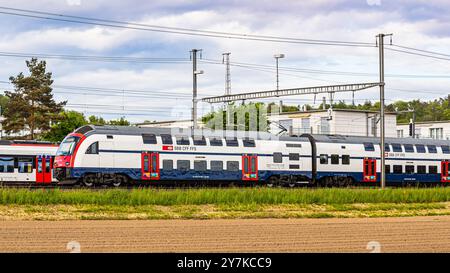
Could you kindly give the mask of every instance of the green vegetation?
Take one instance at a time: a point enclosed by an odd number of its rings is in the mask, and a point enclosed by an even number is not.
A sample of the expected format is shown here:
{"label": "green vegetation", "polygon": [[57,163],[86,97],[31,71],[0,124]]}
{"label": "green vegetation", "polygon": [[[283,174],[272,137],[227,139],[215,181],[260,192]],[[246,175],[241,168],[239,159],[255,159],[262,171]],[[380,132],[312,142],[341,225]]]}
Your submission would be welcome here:
{"label": "green vegetation", "polygon": [[69,111],[65,111],[60,113],[61,119],[51,127],[49,131],[46,132],[41,135],[41,139],[53,142],[59,142],[63,140],[65,136],[66,136],[77,128],[87,124],[104,125],[130,125],[130,123],[122,117],[120,119],[107,121],[100,117],[94,116],[89,116],[87,120],[84,115],[76,111]]}
{"label": "green vegetation", "polygon": [[37,220],[102,219],[221,219],[244,218],[318,218],[341,217],[384,217],[450,215],[450,188],[409,188],[380,190],[367,188],[351,189],[302,189],[262,188],[193,189],[154,189],[150,188],[129,190],[123,189],[97,190],[77,189],[73,190],[47,189],[30,190],[26,189],[0,189],[0,220]]}
{"label": "green vegetation", "polygon": [[0,203],[5,205],[14,204],[44,205],[51,204],[83,204],[106,205],[159,205],[163,206],[184,205],[206,205],[210,204],[221,205],[251,205],[308,204],[343,204],[366,203],[419,203],[450,202],[450,188],[439,187],[435,188],[393,188],[384,190],[363,188],[357,189],[305,189],[257,188],[228,188],[222,189],[218,188],[182,189],[154,189],[150,188],[125,190],[126,189],[117,189],[93,191],[85,189],[73,190],[47,189],[32,190],[24,189],[0,189]]}
{"label": "green vegetation", "polygon": [[11,76],[9,79],[14,86],[14,91],[5,91],[5,94],[8,99],[5,108],[2,113],[5,119],[1,122],[6,133],[16,133],[26,129],[30,131],[30,138],[34,139],[36,130],[46,131],[50,128],[50,124],[58,121],[60,117],[57,113],[61,112],[66,102],[62,102],[58,103],[54,101],[51,86],[53,84],[52,73],[46,71],[46,61],[38,61],[35,57],[30,60],[25,62],[29,71],[29,75],[25,76],[22,72],[15,77]]}

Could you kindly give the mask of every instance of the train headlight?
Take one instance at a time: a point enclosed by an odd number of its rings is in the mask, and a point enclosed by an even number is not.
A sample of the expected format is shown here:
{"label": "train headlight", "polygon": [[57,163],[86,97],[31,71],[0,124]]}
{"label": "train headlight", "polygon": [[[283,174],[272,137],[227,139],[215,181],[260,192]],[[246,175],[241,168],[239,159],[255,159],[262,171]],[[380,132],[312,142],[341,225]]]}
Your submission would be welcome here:
{"label": "train headlight", "polygon": [[65,166],[69,166],[69,162],[67,162],[66,161]]}

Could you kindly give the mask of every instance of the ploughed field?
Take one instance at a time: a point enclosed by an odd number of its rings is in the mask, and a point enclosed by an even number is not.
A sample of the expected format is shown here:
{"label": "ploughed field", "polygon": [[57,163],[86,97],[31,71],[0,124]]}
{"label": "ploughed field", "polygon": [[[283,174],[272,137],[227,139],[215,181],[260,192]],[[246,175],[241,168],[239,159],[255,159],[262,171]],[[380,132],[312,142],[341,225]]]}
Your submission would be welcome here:
{"label": "ploughed field", "polygon": [[427,217],[353,218],[313,219],[235,219],[203,220],[164,220],[94,221],[88,220],[58,221],[0,221],[0,252],[68,252],[73,249],[83,252],[369,252],[374,249],[383,252],[450,252],[450,216],[432,216]]}

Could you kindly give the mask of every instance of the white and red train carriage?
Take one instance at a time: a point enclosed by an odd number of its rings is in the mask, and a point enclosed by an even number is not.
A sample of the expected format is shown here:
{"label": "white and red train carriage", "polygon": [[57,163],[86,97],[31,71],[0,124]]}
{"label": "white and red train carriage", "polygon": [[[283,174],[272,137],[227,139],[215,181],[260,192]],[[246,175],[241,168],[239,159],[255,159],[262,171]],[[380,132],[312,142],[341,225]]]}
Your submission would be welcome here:
{"label": "white and red train carriage", "polygon": [[0,140],[0,181],[1,183],[10,185],[28,183],[33,184],[50,184],[57,181],[53,177],[52,173],[55,154],[58,148],[57,144],[47,142],[31,141]]}

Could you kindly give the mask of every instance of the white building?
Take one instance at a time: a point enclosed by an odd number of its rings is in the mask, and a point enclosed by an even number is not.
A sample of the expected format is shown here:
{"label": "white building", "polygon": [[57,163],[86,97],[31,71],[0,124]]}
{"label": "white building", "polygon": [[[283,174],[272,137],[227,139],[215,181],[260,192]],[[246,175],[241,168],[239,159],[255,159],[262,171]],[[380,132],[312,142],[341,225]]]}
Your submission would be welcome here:
{"label": "white building", "polygon": [[[304,133],[321,134],[354,135],[352,136],[379,136],[380,133],[379,112],[373,111],[354,110],[344,109],[329,109],[327,110],[316,110],[301,112],[290,112],[272,115],[268,117],[270,124],[270,132],[276,134],[281,130],[278,124],[287,129],[290,134],[296,135],[300,135]],[[385,118],[385,137],[397,137],[396,126],[396,113],[386,113]]]}
{"label": "white building", "polygon": [[[416,122],[415,127],[415,132],[416,138],[424,138],[439,139],[443,139],[450,140],[450,121],[432,121],[428,122]],[[396,136],[400,138],[405,137],[409,137],[409,124],[397,124],[397,134]]]}

